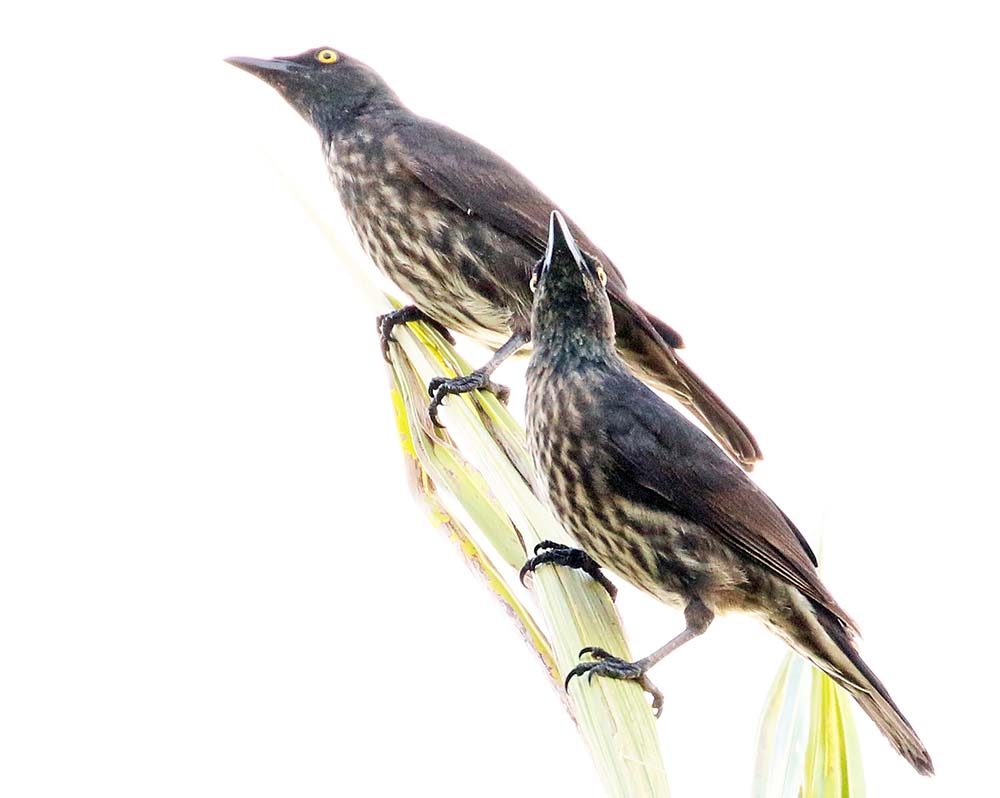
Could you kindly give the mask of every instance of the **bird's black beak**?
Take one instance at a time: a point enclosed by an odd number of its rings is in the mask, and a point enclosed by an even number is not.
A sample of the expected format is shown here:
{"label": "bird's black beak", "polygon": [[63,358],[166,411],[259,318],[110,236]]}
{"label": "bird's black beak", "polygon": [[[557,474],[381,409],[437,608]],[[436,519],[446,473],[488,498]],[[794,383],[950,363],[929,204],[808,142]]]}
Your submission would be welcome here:
{"label": "bird's black beak", "polygon": [[550,215],[548,242],[541,271],[543,275],[549,271],[554,263],[561,262],[573,262],[583,273],[587,272],[587,265],[583,255],[577,244],[566,220],[558,210],[553,210]]}
{"label": "bird's black beak", "polygon": [[269,84],[280,82],[282,76],[302,71],[302,66],[295,62],[279,59],[259,59],[247,57],[231,57],[225,59],[225,62],[251,73]]}

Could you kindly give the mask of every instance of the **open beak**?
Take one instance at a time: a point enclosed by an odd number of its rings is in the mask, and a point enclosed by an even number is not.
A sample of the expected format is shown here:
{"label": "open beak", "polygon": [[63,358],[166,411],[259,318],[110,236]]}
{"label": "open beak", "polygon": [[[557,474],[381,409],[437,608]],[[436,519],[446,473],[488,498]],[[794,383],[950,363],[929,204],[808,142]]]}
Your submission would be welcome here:
{"label": "open beak", "polygon": [[587,271],[586,261],[575,240],[563,215],[557,210],[553,210],[550,215],[548,241],[542,268],[542,274],[546,273],[550,268],[554,260],[560,256],[565,257],[568,253],[582,273]]}

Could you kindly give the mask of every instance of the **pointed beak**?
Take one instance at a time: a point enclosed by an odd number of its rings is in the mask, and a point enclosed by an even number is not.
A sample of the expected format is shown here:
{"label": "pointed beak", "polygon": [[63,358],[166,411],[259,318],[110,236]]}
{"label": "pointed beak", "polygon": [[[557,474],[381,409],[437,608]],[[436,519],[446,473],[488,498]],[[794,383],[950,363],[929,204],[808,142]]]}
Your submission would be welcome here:
{"label": "pointed beak", "polygon": [[252,74],[266,82],[272,84],[279,80],[281,76],[302,71],[302,66],[294,62],[277,59],[259,59],[247,57],[231,57],[225,59],[225,62],[244,70]]}
{"label": "pointed beak", "polygon": [[573,260],[581,271],[586,271],[586,261],[575,240],[566,220],[558,210],[553,210],[550,216],[548,241],[542,269],[543,274],[549,270],[556,259],[569,258]]}

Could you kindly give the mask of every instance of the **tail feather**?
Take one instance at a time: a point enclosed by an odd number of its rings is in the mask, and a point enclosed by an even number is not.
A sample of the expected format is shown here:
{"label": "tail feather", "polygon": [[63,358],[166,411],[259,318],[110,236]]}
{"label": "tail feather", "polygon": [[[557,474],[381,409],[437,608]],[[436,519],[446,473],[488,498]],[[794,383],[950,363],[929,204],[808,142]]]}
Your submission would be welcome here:
{"label": "tail feather", "polygon": [[812,604],[809,622],[803,624],[801,616],[796,630],[785,629],[782,633],[796,649],[850,693],[895,749],[920,775],[933,775],[934,769],[930,755],[917,734],[890,696],[885,687],[857,652],[849,631],[831,612]]}
{"label": "tail feather", "polygon": [[629,364],[642,379],[675,397],[710,431],[733,458],[749,471],[763,455],[754,437],[746,426],[726,405],[687,365],[673,349],[682,342],[679,334],[663,322],[637,307],[616,306],[614,310],[618,345]]}

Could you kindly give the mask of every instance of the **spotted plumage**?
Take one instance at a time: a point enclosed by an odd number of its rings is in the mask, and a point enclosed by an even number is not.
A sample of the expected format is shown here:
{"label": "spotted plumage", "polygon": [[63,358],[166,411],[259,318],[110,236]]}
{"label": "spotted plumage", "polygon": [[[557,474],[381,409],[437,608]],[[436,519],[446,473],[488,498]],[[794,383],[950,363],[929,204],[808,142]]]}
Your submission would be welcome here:
{"label": "spotted plumage", "polygon": [[552,214],[547,254],[539,265],[532,323],[534,347],[529,365],[526,412],[529,444],[538,478],[538,488],[568,532],[593,559],[662,601],[684,609],[688,628],[658,651],[632,664],[599,649],[591,652],[596,659],[579,664],[567,677],[585,673],[640,680],[660,706],[661,697],[645,676],[647,670],[673,650],[704,631],[717,613],[736,611],[752,614],[848,690],[899,752],[922,774],[934,771],[928,753],[879,680],[859,656],[852,639],[857,627],[819,579],[814,555],[802,535],[774,503],[700,431],[635,378],[615,350],[612,308],[596,267],[576,245],[569,227],[556,211]]}
{"label": "spotted plumage", "polygon": [[[422,313],[446,327],[458,330],[496,349],[489,362],[466,377],[436,381],[431,417],[445,395],[477,388],[495,388],[488,378],[502,360],[530,342],[530,270],[545,249],[546,218],[554,204],[513,166],[469,138],[408,110],[377,73],[357,60],[325,47],[288,58],[268,60],[236,58],[229,61],[273,85],[319,133],[331,176],[359,240],[378,267],[407,293]],[[678,332],[630,299],[623,278],[610,259],[576,227],[572,228],[586,251],[604,265],[613,307],[619,348],[635,373],[677,398],[694,413],[744,467],[750,469],[762,455],[750,431],[708,386],[686,366],[675,350],[683,345]],[[388,337],[398,317],[391,317],[379,325]]]}
{"label": "spotted plumage", "polygon": [[[536,257],[484,226],[474,217],[443,200],[421,183],[413,180],[399,156],[393,154],[401,145],[391,131],[392,119],[383,132],[384,116],[369,120],[361,116],[356,127],[339,130],[323,145],[329,171],[350,223],[362,245],[378,268],[412,298],[418,307],[433,309],[432,316],[440,323],[496,347],[506,341],[516,324],[526,330],[532,297],[527,282]],[[497,277],[513,271],[524,275],[520,281],[506,283]]]}

